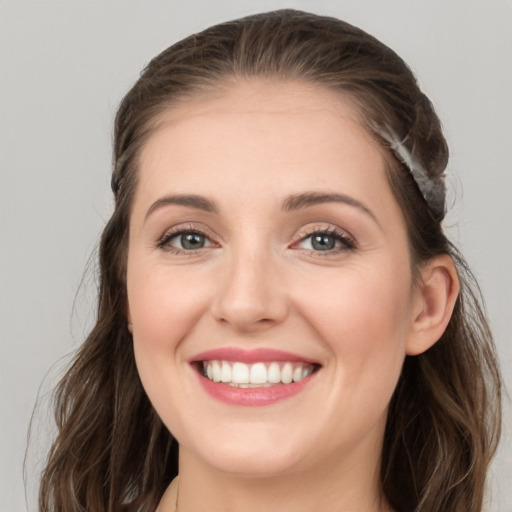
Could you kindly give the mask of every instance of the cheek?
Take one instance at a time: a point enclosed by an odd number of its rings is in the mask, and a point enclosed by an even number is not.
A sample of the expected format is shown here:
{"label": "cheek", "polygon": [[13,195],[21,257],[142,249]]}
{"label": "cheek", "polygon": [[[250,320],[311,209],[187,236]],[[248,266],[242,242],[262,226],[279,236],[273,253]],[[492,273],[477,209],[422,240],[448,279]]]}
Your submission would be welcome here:
{"label": "cheek", "polygon": [[208,304],[211,288],[206,279],[193,279],[184,272],[171,271],[169,267],[155,265],[148,269],[134,258],[128,265],[127,281],[128,301],[133,327],[133,340],[136,365],[144,388],[151,402],[164,422],[178,432],[184,430],[178,412],[184,405],[181,401],[181,390],[186,376],[183,372],[188,365],[182,364],[190,354],[185,354],[182,341],[195,329]]}
{"label": "cheek", "polygon": [[387,272],[371,266],[361,266],[343,270],[324,277],[320,280],[312,281],[303,287],[307,294],[302,293],[303,303],[311,313],[310,318],[318,325],[327,328],[339,338],[352,338],[356,334],[369,343],[383,341],[393,331],[398,333],[408,329],[409,325],[411,300],[410,279],[407,272],[392,269]]}
{"label": "cheek", "polygon": [[204,312],[212,290],[207,279],[193,278],[185,272],[171,272],[169,268],[151,268],[149,272],[144,272],[143,267],[134,260],[132,268],[136,269],[132,273],[128,267],[128,301],[133,325],[135,342],[149,349],[158,350],[162,349],[167,350],[177,348],[181,339],[192,329]]}
{"label": "cheek", "polygon": [[339,366],[343,387],[351,383],[350,389],[372,389],[386,388],[385,393],[389,394],[395,386],[405,355],[406,340],[410,329],[411,307],[410,281],[406,272],[392,271],[386,273],[375,271],[371,267],[350,269],[336,277],[324,281],[322,286],[317,282],[316,287],[302,303],[302,310],[332,353],[331,364]]}
{"label": "cheek", "polygon": [[174,403],[179,401],[174,392],[181,387],[183,379],[183,363],[190,354],[185,354],[182,341],[193,331],[204,312],[211,292],[204,279],[193,279],[182,272],[175,272],[164,266],[153,266],[148,270],[134,259],[128,267],[127,282],[128,299],[133,328],[133,339],[136,364],[143,386],[158,412],[165,416],[170,414]]}

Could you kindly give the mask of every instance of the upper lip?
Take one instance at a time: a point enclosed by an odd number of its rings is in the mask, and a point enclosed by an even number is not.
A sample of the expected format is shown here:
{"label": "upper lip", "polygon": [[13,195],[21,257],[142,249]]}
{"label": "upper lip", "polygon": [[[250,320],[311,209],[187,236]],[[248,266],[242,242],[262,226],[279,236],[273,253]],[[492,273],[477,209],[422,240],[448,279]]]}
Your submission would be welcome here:
{"label": "upper lip", "polygon": [[192,357],[189,361],[191,363],[214,360],[221,360],[248,363],[280,361],[291,362],[304,362],[314,364],[318,364],[318,362],[310,358],[284,351],[277,350],[269,348],[245,349],[234,347],[224,347],[203,352]]}

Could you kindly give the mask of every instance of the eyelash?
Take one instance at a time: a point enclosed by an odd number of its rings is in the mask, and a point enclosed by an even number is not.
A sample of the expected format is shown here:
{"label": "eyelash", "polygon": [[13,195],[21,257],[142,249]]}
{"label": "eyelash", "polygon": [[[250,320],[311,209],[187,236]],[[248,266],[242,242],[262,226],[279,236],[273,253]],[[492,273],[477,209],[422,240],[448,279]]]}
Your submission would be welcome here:
{"label": "eyelash", "polygon": [[352,251],[357,248],[356,241],[344,232],[336,228],[330,227],[314,227],[313,229],[309,229],[301,235],[299,240],[293,244],[295,246],[316,235],[322,235],[334,238],[336,242],[340,242],[340,246],[332,249],[323,251],[308,249],[302,249],[309,253],[319,257],[333,255],[348,251]]}
{"label": "eyelash", "polygon": [[[304,251],[319,257],[332,255],[347,251],[354,251],[357,247],[356,241],[345,233],[338,229],[330,227],[315,227],[300,235],[300,238],[292,244],[292,248],[312,237],[316,235],[322,235],[335,238],[335,242],[339,242],[340,246],[324,251],[309,249],[301,249]],[[210,244],[206,247],[215,246],[215,243],[211,241],[210,237],[201,230],[193,226],[185,228],[179,228],[166,232],[157,242],[156,247],[174,254],[185,255],[192,256],[205,247],[202,247],[198,249],[181,249],[170,245],[171,240],[183,235],[190,234],[198,235],[208,240]]]}
{"label": "eyelash", "polygon": [[[193,226],[190,226],[186,228],[180,227],[175,229],[167,232],[159,239],[156,245],[157,248],[162,249],[174,254],[185,255],[193,255],[197,252],[204,248],[187,250],[178,248],[171,245],[169,245],[171,240],[180,236],[188,234],[198,235],[203,237],[211,242],[210,238],[201,230]],[[211,245],[215,245],[212,242]]]}

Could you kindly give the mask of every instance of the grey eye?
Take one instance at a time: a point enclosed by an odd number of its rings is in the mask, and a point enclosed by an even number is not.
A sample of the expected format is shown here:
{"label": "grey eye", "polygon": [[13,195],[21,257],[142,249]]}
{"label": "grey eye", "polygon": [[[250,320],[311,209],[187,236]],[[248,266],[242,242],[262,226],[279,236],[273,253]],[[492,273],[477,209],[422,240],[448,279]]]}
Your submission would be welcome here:
{"label": "grey eye", "polygon": [[302,238],[298,243],[294,244],[294,248],[306,249],[306,251],[319,253],[324,252],[328,255],[329,254],[339,253],[346,250],[354,250],[356,247],[355,242],[347,235],[340,231],[329,229],[317,230]]}
{"label": "grey eye", "polygon": [[311,246],[314,250],[319,251],[326,251],[334,249],[336,247],[337,239],[333,235],[325,234],[315,234],[310,237],[311,241]]}
{"label": "grey eye", "polygon": [[305,238],[301,241],[299,246],[303,249],[311,250],[316,251],[330,251],[334,249],[339,248],[341,244],[340,236],[334,234],[326,233],[315,233]]}
{"label": "grey eye", "polygon": [[195,233],[183,233],[178,236],[176,236],[172,242],[174,242],[172,245],[178,244],[182,249],[189,250],[199,249],[205,247],[207,244],[207,240],[205,236],[201,234]]}
{"label": "grey eye", "polygon": [[200,250],[204,248],[211,247],[215,245],[208,236],[201,232],[192,229],[186,230],[185,229],[180,231],[176,231],[172,233],[165,234],[157,245],[158,248],[167,250],[174,253],[182,253],[189,252],[191,253],[196,250]]}

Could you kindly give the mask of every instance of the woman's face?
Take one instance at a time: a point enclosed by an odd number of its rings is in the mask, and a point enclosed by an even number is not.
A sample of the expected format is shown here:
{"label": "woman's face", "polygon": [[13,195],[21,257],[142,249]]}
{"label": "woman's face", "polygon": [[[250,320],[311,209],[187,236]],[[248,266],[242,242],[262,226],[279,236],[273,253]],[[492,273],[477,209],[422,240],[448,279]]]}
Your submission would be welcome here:
{"label": "woman's face", "polygon": [[379,457],[388,404],[396,384],[411,335],[416,291],[412,285],[407,238],[403,217],[388,185],[382,152],[361,127],[349,102],[334,92],[302,83],[253,80],[232,85],[221,95],[184,104],[166,111],[140,155],[139,177],[131,219],[127,274],[128,302],[137,366],[146,392],[163,421],[180,443],[180,458],[227,472],[248,475],[276,475],[349,461],[376,465]]}

